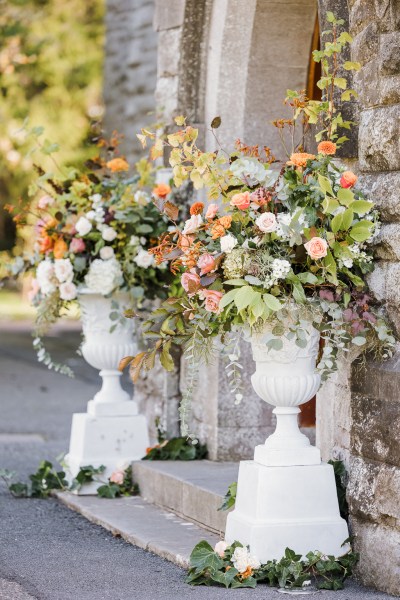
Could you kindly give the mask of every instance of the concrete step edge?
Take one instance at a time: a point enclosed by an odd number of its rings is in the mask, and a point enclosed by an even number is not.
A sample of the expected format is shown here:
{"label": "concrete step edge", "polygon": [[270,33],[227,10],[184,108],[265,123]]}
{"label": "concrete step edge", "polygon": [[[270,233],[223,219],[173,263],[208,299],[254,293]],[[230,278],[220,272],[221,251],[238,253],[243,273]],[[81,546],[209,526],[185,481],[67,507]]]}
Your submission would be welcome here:
{"label": "concrete step edge", "polygon": [[201,540],[206,540],[213,546],[222,538],[195,524],[177,516],[171,512],[167,512],[144,500],[140,496],[112,499],[107,499],[91,496],[81,496],[67,492],[60,492],[55,494],[56,498],[63,504],[72,510],[79,513],[89,521],[100,526],[109,531],[115,536],[123,538],[127,542],[153,553],[183,568],[188,568],[191,550]]}

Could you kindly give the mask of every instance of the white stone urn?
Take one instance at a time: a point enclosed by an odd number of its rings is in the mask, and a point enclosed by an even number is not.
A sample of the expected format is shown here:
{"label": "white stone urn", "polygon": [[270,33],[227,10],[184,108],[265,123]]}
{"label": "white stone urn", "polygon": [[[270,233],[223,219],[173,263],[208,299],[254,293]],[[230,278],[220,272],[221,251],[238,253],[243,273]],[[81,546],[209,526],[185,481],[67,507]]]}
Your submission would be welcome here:
{"label": "white stone urn", "polygon": [[276,431],[268,437],[264,445],[256,446],[254,459],[240,462],[235,510],[228,514],[225,538],[229,544],[236,540],[250,547],[251,552],[263,563],[274,559],[281,560],[287,546],[304,556],[310,551],[319,550],[325,554],[338,556],[344,554],[350,547],[341,545],[348,537],[347,523],[340,517],[333,466],[321,462],[320,453],[299,430],[297,420],[300,405],[312,398],[320,386],[320,377],[315,371],[320,335],[310,324],[306,332],[304,348],[297,346],[295,341],[282,337],[283,345],[281,350],[268,349],[266,343],[272,336],[273,324],[267,324],[264,329],[250,337],[256,370],[251,379],[255,391],[264,400],[273,405],[277,421]]}
{"label": "white stone urn", "polygon": [[266,346],[266,342],[272,337],[273,324],[267,323],[261,331],[252,335],[251,342],[253,357],[256,364],[256,370],[251,379],[252,385],[258,396],[275,407],[273,411],[277,419],[276,431],[266,439],[265,445],[256,446],[254,458],[257,462],[269,466],[302,465],[320,464],[320,450],[310,444],[309,438],[299,431],[298,422],[299,406],[309,401],[317,392],[321,383],[320,375],[315,372],[319,346],[320,334],[311,324],[306,332],[305,347],[299,347],[293,339],[282,336],[283,347],[279,350],[271,349]]}
{"label": "white stone urn", "polygon": [[[120,360],[126,356],[134,355],[137,350],[134,321],[123,317],[124,309],[130,307],[129,297],[127,293],[118,292],[108,297],[82,290],[79,295],[84,339],[82,347],[83,358],[93,367],[99,370],[102,381],[102,387],[88,403],[86,413],[75,413],[73,416],[69,452],[65,458],[69,478],[73,479],[82,467],[91,465],[97,467],[104,465],[106,469],[101,478],[106,481],[115,469],[125,468],[133,461],[143,458],[149,445],[148,429],[145,416],[139,414],[137,404],[121,386],[120,381],[121,373],[118,369]],[[83,486],[78,493],[87,494],[96,493],[99,482]],[[114,312],[120,313],[120,319],[112,320],[109,316]],[[118,309],[113,308],[113,302],[118,303]]]}
{"label": "white stone urn", "polygon": [[[84,341],[81,348],[83,357],[93,367],[99,370],[103,381],[101,389],[88,404],[88,413],[99,416],[112,415],[121,410],[126,414],[138,414],[137,404],[127,392],[122,389],[120,382],[121,373],[118,369],[120,360],[125,357],[134,355],[137,351],[137,344],[134,336],[135,332],[134,320],[122,317],[124,310],[130,307],[128,293],[121,292],[109,297],[82,291],[79,296]],[[114,311],[121,315],[121,320],[111,321],[110,316]],[[118,303],[118,309],[113,310],[112,305],[113,301]]]}

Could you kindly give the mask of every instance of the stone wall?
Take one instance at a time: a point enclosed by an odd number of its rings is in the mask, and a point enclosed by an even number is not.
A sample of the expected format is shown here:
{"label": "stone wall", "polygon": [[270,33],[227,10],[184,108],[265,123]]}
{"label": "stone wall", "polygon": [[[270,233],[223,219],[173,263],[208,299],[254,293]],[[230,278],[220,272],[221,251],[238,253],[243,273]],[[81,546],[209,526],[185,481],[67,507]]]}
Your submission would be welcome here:
{"label": "stone wall", "polygon": [[[360,554],[358,573],[363,582],[393,594],[400,594],[400,449],[399,445],[400,423],[400,355],[383,364],[368,363],[365,370],[348,361],[334,378],[323,387],[318,396],[317,415],[317,440],[320,444],[324,459],[334,456],[345,460],[349,473],[348,496],[352,532],[356,535],[355,545]],[[376,245],[377,266],[368,281],[375,296],[384,302],[395,329],[400,334],[400,129],[400,3],[396,0],[350,0],[347,5],[341,1],[341,16],[348,20],[350,32],[354,39],[351,49],[351,59],[361,63],[362,69],[354,75],[353,86],[359,94],[356,118],[358,125],[358,152],[355,145],[343,156],[354,159],[347,163],[359,174],[359,184],[381,210],[383,225]],[[324,8],[337,11],[330,0],[323,0]]]}
{"label": "stone wall", "polygon": [[115,130],[125,135],[122,149],[129,159],[138,159],[142,154],[142,149],[136,135],[144,125],[155,121],[155,100],[154,96],[157,74],[157,34],[153,31],[154,0],[107,0],[106,25],[106,39],[104,73],[105,131],[108,136]]}

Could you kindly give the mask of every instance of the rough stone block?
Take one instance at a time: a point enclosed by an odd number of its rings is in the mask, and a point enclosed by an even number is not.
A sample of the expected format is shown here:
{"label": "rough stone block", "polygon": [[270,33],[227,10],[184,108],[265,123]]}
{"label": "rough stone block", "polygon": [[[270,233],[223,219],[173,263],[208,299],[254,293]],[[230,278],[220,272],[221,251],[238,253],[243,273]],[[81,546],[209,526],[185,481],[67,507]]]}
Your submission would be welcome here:
{"label": "rough stone block", "polygon": [[381,32],[388,32],[395,31],[400,29],[400,3],[396,0],[374,0],[375,13],[379,23],[379,27]]}
{"label": "rough stone block", "polygon": [[170,30],[163,30],[159,32],[158,37],[159,44],[158,61],[157,67],[158,77],[169,77],[178,75],[178,70],[180,58],[180,47],[181,37],[179,29],[172,29]]}
{"label": "rough stone block", "polygon": [[358,94],[359,103],[364,107],[370,107],[375,105],[379,102],[380,96],[380,92],[378,74],[378,60],[375,58],[364,65],[360,71],[353,73],[354,87]]}
{"label": "rough stone block", "polygon": [[363,65],[367,63],[374,58],[378,51],[379,47],[379,41],[378,24],[375,22],[371,22],[368,26],[359,33],[353,40],[351,46],[352,60],[356,61]]}
{"label": "rough stone block", "polygon": [[376,240],[376,246],[375,253],[377,257],[385,260],[392,261],[400,260],[400,223],[394,223],[390,224],[383,224]]}
{"label": "rough stone block", "polygon": [[371,200],[375,202],[381,213],[382,220],[391,223],[400,221],[400,172],[390,172],[388,173],[379,173],[371,175],[366,174],[362,174],[359,179],[360,188],[364,190]]}
{"label": "rough stone block", "polygon": [[364,171],[383,171],[400,170],[400,105],[376,108],[363,111],[361,115],[359,133],[359,150],[360,168]]}
{"label": "rough stone block", "polygon": [[400,32],[397,31],[381,35],[380,42],[380,69],[382,74],[387,75],[396,75],[400,73]]}
{"label": "rough stone block", "polygon": [[182,25],[184,20],[185,6],[185,0],[156,0],[156,7],[154,21],[154,28],[158,31],[174,28]]}
{"label": "rough stone block", "polygon": [[400,102],[400,76],[396,75],[394,76],[382,77],[380,80],[380,103],[385,105],[388,104],[395,104]]}
{"label": "rough stone block", "polygon": [[157,82],[157,86],[155,95],[157,108],[162,112],[163,119],[170,122],[174,116],[178,113],[179,109],[178,102],[178,77],[160,77]]}
{"label": "rough stone block", "polygon": [[350,31],[353,36],[360,34],[369,24],[375,20],[376,16],[375,7],[373,2],[362,0],[357,0],[353,5],[349,13],[349,17]]}
{"label": "rough stone block", "polygon": [[385,463],[400,466],[400,448],[398,441],[400,434],[400,401],[398,396],[394,398],[373,398],[360,394],[353,394],[352,401],[352,426],[351,433],[352,453],[359,455],[372,460],[381,461]]}
{"label": "rough stone block", "polygon": [[360,554],[360,560],[357,567],[357,575],[365,585],[371,586],[380,590],[396,596],[400,594],[400,555],[399,551],[400,543],[400,530],[363,522],[364,521],[357,519],[353,519],[352,522],[353,533],[355,534],[355,548]]}

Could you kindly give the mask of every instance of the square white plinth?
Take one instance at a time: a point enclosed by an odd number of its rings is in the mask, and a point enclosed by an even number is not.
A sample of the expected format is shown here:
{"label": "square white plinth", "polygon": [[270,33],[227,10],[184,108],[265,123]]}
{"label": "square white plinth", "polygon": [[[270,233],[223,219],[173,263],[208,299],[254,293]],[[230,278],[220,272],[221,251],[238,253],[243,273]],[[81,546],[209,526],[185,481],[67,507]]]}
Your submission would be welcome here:
{"label": "square white plinth", "polygon": [[333,467],[325,463],[309,466],[265,466],[252,461],[241,461],[239,470],[238,487],[235,510],[227,516],[226,539],[229,544],[236,540],[250,547],[252,552],[263,563],[269,560],[282,558],[287,546],[303,556],[314,550],[337,556],[344,554],[349,549],[341,545],[349,535],[346,522],[340,517]]}
{"label": "square white plinth", "polygon": [[[82,467],[91,465],[97,467],[104,465],[107,469],[100,477],[106,482],[109,476],[118,468],[129,465],[133,460],[139,460],[145,455],[149,442],[146,418],[142,415],[120,416],[95,416],[85,413],[75,413],[73,416],[69,452],[65,459],[69,469],[67,474],[70,479],[74,478]],[[82,487],[79,494],[95,494],[100,482]]]}

